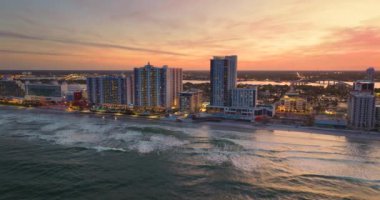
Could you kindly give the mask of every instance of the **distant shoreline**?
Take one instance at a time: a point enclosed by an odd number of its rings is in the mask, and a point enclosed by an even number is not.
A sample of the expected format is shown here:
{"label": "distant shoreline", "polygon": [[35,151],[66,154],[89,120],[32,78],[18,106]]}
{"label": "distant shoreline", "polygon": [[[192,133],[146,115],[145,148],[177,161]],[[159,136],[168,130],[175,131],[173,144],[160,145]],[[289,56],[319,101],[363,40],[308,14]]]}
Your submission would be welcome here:
{"label": "distant shoreline", "polygon": [[8,110],[16,109],[16,108],[25,110],[32,109],[38,111],[49,113],[59,113],[70,114],[80,116],[80,115],[92,117],[97,118],[101,116],[107,117],[113,117],[117,120],[126,119],[138,122],[149,123],[160,125],[178,126],[185,127],[192,127],[195,125],[206,125],[213,129],[237,131],[262,130],[270,131],[274,132],[278,131],[287,132],[302,132],[306,133],[315,134],[349,137],[351,138],[367,140],[380,140],[380,132],[369,131],[355,130],[343,129],[325,128],[310,126],[297,126],[293,125],[271,124],[254,124],[247,122],[235,121],[227,120],[220,122],[200,122],[196,123],[190,122],[177,122],[160,118],[151,118],[143,116],[117,115],[110,113],[94,113],[72,112],[67,112],[63,110],[57,110],[44,108],[34,107],[31,108],[27,107],[20,107],[5,105],[0,104],[0,108],[1,107],[11,108]]}

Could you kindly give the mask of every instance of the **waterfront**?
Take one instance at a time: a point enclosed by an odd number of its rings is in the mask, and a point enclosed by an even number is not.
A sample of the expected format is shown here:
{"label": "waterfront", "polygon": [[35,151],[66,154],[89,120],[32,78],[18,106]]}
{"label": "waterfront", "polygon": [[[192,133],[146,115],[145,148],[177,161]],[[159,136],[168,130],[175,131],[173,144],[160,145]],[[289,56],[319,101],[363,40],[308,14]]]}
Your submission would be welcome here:
{"label": "waterfront", "polygon": [[120,199],[302,199],[376,199],[380,194],[380,141],[375,136],[371,139],[308,133],[299,131],[278,131],[222,127],[206,124],[188,124],[125,118],[116,120],[112,117],[103,118],[97,115],[83,115],[66,113],[0,106],[0,172],[2,180],[0,184],[0,199]]}
{"label": "waterfront", "polygon": [[[291,82],[289,81],[273,81],[267,80],[269,81],[262,81],[249,80],[245,81],[238,81],[238,84],[257,85],[281,85],[279,86],[287,85],[291,86]],[[202,84],[205,83],[210,83],[210,81],[208,80],[183,80],[183,83]],[[325,83],[309,82],[305,85],[314,86],[321,86],[326,87],[328,86],[328,82],[326,81]],[[375,88],[380,88],[380,82],[374,82],[375,86]],[[352,85],[352,82],[342,82],[348,85]]]}

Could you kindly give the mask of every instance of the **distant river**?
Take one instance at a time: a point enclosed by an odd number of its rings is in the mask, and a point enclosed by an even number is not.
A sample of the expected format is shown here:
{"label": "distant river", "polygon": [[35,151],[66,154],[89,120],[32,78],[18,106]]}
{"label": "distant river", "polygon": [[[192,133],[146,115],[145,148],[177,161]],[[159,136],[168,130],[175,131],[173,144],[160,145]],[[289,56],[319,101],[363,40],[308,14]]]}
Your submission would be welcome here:
{"label": "distant river", "polygon": [[[291,83],[287,81],[278,82],[272,81],[240,81],[237,83],[242,84],[259,85],[290,85]],[[183,83],[188,83],[199,84],[204,83],[208,83],[211,81],[205,80],[183,80]],[[323,83],[309,83],[306,85],[317,86],[327,86],[328,84],[326,81],[323,85]],[[375,88],[380,88],[380,82],[375,82]],[[351,85],[352,85],[352,82],[344,82]]]}
{"label": "distant river", "polygon": [[202,124],[185,124],[122,118],[116,120],[112,117],[103,118],[97,115],[81,115],[57,113],[32,109],[20,109],[0,106],[0,199],[190,199],[240,200],[244,199],[380,199],[380,142],[376,140],[357,139],[350,137],[336,136],[302,132],[257,130],[251,129],[224,128]]}

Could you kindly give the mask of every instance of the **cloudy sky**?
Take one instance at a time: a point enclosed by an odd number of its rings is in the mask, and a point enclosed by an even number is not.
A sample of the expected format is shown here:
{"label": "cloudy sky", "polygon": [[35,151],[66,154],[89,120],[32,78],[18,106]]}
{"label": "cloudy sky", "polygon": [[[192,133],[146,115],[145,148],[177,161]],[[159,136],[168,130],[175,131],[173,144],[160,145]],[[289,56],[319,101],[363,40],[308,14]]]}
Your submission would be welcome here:
{"label": "cloudy sky", "polygon": [[380,0],[220,0],[68,0],[0,0],[0,69],[128,69],[146,64],[149,60],[152,64],[159,66],[164,64],[188,69],[201,69],[208,70],[211,56],[235,54],[239,56],[239,70],[363,70],[369,66],[380,67]]}

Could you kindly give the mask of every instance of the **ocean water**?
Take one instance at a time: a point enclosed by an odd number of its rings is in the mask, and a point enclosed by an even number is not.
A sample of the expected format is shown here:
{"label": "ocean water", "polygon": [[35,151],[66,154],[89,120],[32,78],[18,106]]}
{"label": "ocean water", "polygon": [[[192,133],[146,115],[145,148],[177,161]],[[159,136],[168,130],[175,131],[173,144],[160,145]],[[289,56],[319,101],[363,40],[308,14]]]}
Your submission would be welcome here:
{"label": "ocean water", "polygon": [[0,199],[180,199],[325,199],[380,199],[380,140],[328,135],[300,132],[257,130],[249,128],[230,128],[201,124],[184,124],[124,118],[115,119],[110,116],[104,119],[97,115],[82,115],[61,113],[34,109],[22,109],[0,106]]}

